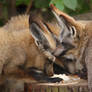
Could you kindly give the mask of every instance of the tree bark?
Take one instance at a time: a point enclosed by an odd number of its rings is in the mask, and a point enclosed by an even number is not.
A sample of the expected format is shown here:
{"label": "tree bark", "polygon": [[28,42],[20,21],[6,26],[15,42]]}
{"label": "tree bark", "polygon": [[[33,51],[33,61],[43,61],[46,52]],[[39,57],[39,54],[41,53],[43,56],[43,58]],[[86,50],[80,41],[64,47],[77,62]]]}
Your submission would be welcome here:
{"label": "tree bark", "polygon": [[56,83],[26,83],[25,86],[24,90],[25,88],[24,92],[89,92],[87,84],[87,82],[81,82],[83,83],[71,84],[72,83],[68,84]]}
{"label": "tree bark", "polygon": [[11,17],[16,15],[16,0],[6,0],[7,4],[8,14],[8,18],[12,18]]}
{"label": "tree bark", "polygon": [[29,79],[17,79],[19,80],[15,79],[10,79],[12,78],[8,79],[9,80],[5,81],[3,85],[0,85],[0,92],[89,92],[88,87],[87,81],[85,80],[81,80],[77,82],[67,83],[61,83],[63,82],[59,83],[41,83],[34,81],[33,81]]}

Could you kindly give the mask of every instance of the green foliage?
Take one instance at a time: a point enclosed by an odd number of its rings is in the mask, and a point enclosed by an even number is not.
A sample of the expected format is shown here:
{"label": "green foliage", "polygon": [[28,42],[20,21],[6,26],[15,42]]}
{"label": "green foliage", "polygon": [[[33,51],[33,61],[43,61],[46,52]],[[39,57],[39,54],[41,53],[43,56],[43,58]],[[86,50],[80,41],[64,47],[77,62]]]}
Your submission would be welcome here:
{"label": "green foliage", "polygon": [[65,6],[68,8],[72,10],[76,10],[77,6],[78,5],[77,0],[63,0]]}
{"label": "green foliage", "polygon": [[[68,12],[75,12],[76,13],[77,12],[78,13],[89,10],[89,6],[92,4],[89,4],[86,2],[87,0],[33,0],[32,6],[33,4],[34,8],[48,8],[50,4],[53,4],[58,8],[63,11]],[[30,2],[30,0],[16,0],[16,4],[17,6],[23,4],[28,5]],[[0,0],[0,2],[2,2],[5,7],[7,5],[6,0]],[[91,3],[92,3],[92,0],[89,0]]]}
{"label": "green foliage", "polygon": [[50,0],[34,0],[34,4],[36,8],[40,8],[49,7]]}
{"label": "green foliage", "polygon": [[28,5],[30,1],[31,0],[16,0],[16,4],[17,6],[21,4],[25,4]]}
{"label": "green foliage", "polygon": [[51,0],[51,3],[55,5],[55,6],[61,10],[64,10],[66,7],[72,10],[76,10],[77,6],[77,0]]}
{"label": "green foliage", "polygon": [[91,2],[92,5],[92,0],[90,0]]}
{"label": "green foliage", "polygon": [[62,0],[51,0],[50,4],[54,4],[55,6],[61,10],[64,10],[64,4]]}
{"label": "green foliage", "polygon": [[[51,5],[49,4],[54,4],[56,7],[65,12],[71,15],[74,15],[86,12],[90,10],[90,6],[92,10],[92,0],[32,0],[33,1],[32,4],[32,9],[40,8],[44,8],[42,9],[46,8],[45,9],[49,7]],[[7,7],[8,3],[7,5],[7,0],[0,0],[0,4],[2,5],[3,10],[2,14],[3,12],[3,16],[0,17],[3,17],[6,21],[7,19],[8,14],[7,10]],[[30,0],[16,0],[16,6],[18,6],[22,4],[27,5],[27,7],[30,2]],[[0,24],[1,26],[3,23]],[[87,2],[89,1],[90,3]]]}
{"label": "green foliage", "polygon": [[90,10],[90,3],[92,2],[88,3],[87,0],[78,0],[78,6],[76,10],[77,15],[78,14],[86,12]]}

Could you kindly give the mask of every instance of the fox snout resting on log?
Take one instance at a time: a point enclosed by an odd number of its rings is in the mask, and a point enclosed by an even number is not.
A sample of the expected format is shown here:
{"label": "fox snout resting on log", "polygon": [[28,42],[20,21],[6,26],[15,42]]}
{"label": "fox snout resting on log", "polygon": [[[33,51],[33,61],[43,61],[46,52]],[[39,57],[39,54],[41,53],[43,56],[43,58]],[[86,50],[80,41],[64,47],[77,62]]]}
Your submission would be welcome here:
{"label": "fox snout resting on log", "polygon": [[83,75],[86,75],[87,73],[88,81],[88,86],[90,90],[90,92],[92,92],[92,21],[78,21],[66,14],[61,11],[55,7],[56,6],[51,5],[52,10],[57,19],[59,24],[61,27],[61,32],[59,36],[59,39],[64,50],[63,54],[59,55],[61,54],[56,55],[57,59],[58,57],[64,65],[69,71],[69,72],[74,74],[75,73],[79,73]]}

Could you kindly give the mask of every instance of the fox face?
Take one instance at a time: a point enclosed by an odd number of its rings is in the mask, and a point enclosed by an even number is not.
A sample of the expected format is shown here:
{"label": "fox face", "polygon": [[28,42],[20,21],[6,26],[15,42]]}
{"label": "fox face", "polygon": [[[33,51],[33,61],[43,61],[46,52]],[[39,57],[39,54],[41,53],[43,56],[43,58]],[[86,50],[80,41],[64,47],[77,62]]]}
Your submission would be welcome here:
{"label": "fox face", "polygon": [[61,27],[59,37],[58,35],[58,39],[61,44],[62,48],[61,47],[62,51],[60,54],[57,50],[55,56],[61,60],[61,62],[63,62],[64,67],[71,73],[73,74],[77,72],[82,70],[84,66],[83,62],[81,62],[78,60],[82,57],[79,57],[82,55],[79,55],[83,52],[81,51],[80,50],[82,42],[83,38],[82,40],[82,36],[83,34],[82,33],[84,29],[84,24],[83,26],[80,22],[76,21],[71,17],[64,13],[59,11],[58,9],[53,6],[52,5],[53,10],[52,8],[53,15],[54,14],[58,22],[60,27]]}
{"label": "fox face", "polygon": [[[64,17],[60,16],[58,16],[53,10],[53,14],[55,15],[57,22],[59,28],[60,28],[58,32],[58,30],[54,30],[54,31],[49,27],[47,22],[42,19],[43,18],[38,15],[40,14],[36,15],[31,15],[29,20],[30,26],[29,26],[32,36],[33,37],[38,48],[43,52],[44,52],[45,56],[50,59],[50,60],[55,61],[55,57],[61,59],[63,61],[64,67],[68,70],[70,71],[68,72],[74,73],[75,71],[75,67],[76,59],[74,55],[70,52],[70,50],[78,48],[77,47],[77,43],[79,39],[79,38],[76,31],[78,30],[74,27],[75,26],[70,25]],[[70,62],[67,62],[68,61]]]}

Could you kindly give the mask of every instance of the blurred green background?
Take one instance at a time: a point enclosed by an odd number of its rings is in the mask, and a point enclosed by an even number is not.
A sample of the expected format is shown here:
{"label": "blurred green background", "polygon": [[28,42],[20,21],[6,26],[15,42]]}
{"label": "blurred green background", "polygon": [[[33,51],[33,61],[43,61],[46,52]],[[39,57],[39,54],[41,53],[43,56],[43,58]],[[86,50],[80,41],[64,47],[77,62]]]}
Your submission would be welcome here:
{"label": "blurred green background", "polygon": [[75,15],[84,13],[89,12],[91,12],[92,10],[92,0],[0,0],[0,26],[2,26],[6,21],[7,23],[7,20],[13,16],[20,14],[27,13],[32,10],[35,10],[39,8],[44,9],[48,9],[48,8],[50,4],[54,4],[56,7],[65,12],[71,15]]}

